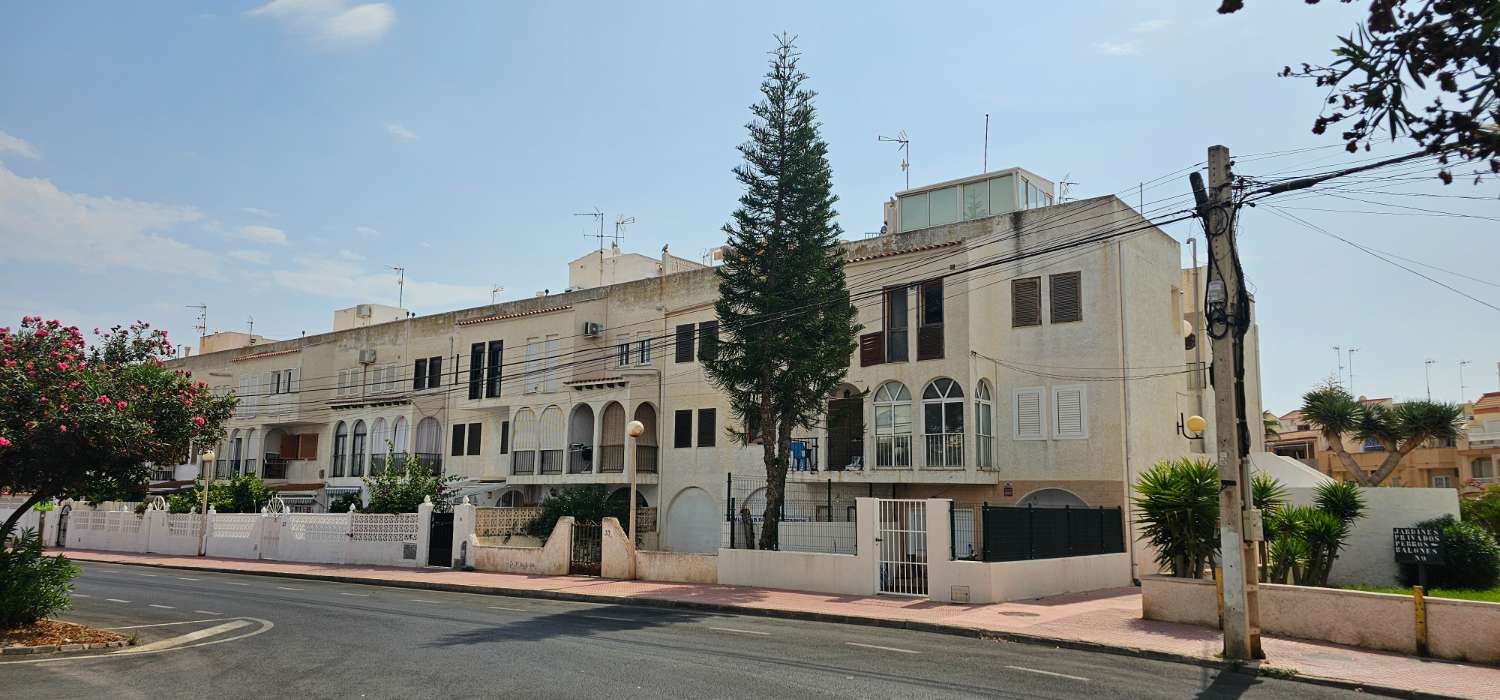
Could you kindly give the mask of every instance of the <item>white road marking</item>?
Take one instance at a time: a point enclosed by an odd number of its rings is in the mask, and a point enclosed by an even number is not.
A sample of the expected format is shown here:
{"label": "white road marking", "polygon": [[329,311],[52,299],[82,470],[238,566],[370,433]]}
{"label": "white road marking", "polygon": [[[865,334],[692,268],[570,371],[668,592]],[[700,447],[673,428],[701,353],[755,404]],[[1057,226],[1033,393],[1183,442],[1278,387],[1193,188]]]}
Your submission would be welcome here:
{"label": "white road marking", "polygon": [[174,606],[170,606],[157,604],[148,604],[149,607],[157,608],[162,609],[166,609],[170,610],[175,608]]}
{"label": "white road marking", "polygon": [[303,590],[302,588],[292,587],[281,586],[277,586],[277,588],[282,590],[297,591]]}
{"label": "white road marking", "polygon": [[221,582],[226,585],[247,586],[251,585],[249,583],[228,581]]}
{"label": "white road marking", "polygon": [[439,602],[437,601],[422,599],[409,599],[410,602],[424,603],[429,604],[436,604]]}
{"label": "white road marking", "polygon": [[215,611],[203,610],[195,610],[194,613],[213,615],[222,615],[223,613]]}
{"label": "white road marking", "polygon": [[492,609],[503,610],[515,612],[531,612],[529,610],[518,608],[499,606],[486,606]]}
{"label": "white road marking", "polygon": [[912,654],[920,654],[921,652],[917,651],[892,647],[852,642],[845,642],[846,645],[901,653]]}
{"label": "white road marking", "polygon": [[221,624],[137,647],[130,648],[118,653],[123,654],[147,652],[175,648],[196,641],[249,626],[251,622],[244,620],[233,620]]}
{"label": "white road marking", "polygon": [[134,655],[145,653],[161,653],[236,641],[261,634],[274,628],[274,623],[264,619],[247,617],[242,619],[258,625],[256,629],[240,634],[212,639],[169,649],[156,649],[142,652],[140,649],[113,651],[96,654],[54,656],[38,658],[30,658],[13,661],[0,661],[0,666],[20,664],[56,664],[95,659]]}
{"label": "white road marking", "polygon": [[340,592],[339,595],[354,597],[369,597],[370,594],[364,593],[360,593]]}
{"label": "white road marking", "polygon": [[74,593],[71,597],[78,598],[90,598],[93,596],[86,594]]}
{"label": "white road marking", "polygon": [[184,577],[178,576],[180,577],[174,577],[179,580],[190,581],[198,581],[201,579],[188,577]]}
{"label": "white road marking", "polygon": [[137,575],[145,577],[158,577],[158,574],[146,573],[137,573]]}
{"label": "white road marking", "polygon": [[725,632],[744,634],[763,636],[769,636],[770,632],[757,631],[718,627],[710,627],[709,629]]}
{"label": "white road marking", "polygon": [[111,598],[106,598],[106,601],[110,602],[127,604],[131,601],[126,600]]}
{"label": "white road marking", "polygon": [[620,622],[626,622],[635,623],[640,622],[640,620],[628,618],[599,615],[585,614],[579,614],[575,613],[574,616],[592,619],[599,619]]}
{"label": "white road marking", "polygon": [[1088,683],[1090,679],[1078,676],[1024,667],[1010,665],[1005,667],[1013,670],[1026,672],[1054,677],[1069,679]]}
{"label": "white road marking", "polygon": [[224,618],[213,618],[215,619],[194,620],[175,622],[149,624],[104,628],[101,629],[115,630],[134,629],[195,624],[214,622],[221,622]]}

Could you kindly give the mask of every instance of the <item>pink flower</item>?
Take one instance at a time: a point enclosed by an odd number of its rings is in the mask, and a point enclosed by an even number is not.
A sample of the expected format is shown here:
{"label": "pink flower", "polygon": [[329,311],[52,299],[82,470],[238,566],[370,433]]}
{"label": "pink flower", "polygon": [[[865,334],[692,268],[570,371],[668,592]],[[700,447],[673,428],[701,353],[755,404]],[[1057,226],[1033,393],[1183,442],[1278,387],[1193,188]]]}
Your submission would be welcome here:
{"label": "pink flower", "polygon": [[101,405],[105,405],[111,402],[111,399],[106,395],[101,395],[96,398],[96,403]]}
{"label": "pink flower", "polygon": [[67,433],[68,429],[66,425],[59,425],[59,429],[61,433]]}
{"label": "pink flower", "polygon": [[17,365],[17,361],[12,359],[4,359],[4,367],[12,367]]}
{"label": "pink flower", "polygon": [[202,426],[206,423],[206,419],[202,417],[193,417],[192,422],[197,426]]}
{"label": "pink flower", "polygon": [[58,370],[62,371],[66,371],[70,365],[65,362],[58,362],[56,366]]}
{"label": "pink flower", "polygon": [[190,399],[184,399],[183,403],[184,407],[191,407],[192,405],[192,400]]}
{"label": "pink flower", "polygon": [[38,328],[34,333],[35,336],[39,338],[44,338],[50,335],[49,331],[44,328]]}
{"label": "pink flower", "polygon": [[117,401],[116,404],[117,409],[122,410],[128,406],[128,402],[121,400],[123,401]]}
{"label": "pink flower", "polygon": [[0,447],[4,447],[9,446],[12,444],[10,440],[0,435]]}

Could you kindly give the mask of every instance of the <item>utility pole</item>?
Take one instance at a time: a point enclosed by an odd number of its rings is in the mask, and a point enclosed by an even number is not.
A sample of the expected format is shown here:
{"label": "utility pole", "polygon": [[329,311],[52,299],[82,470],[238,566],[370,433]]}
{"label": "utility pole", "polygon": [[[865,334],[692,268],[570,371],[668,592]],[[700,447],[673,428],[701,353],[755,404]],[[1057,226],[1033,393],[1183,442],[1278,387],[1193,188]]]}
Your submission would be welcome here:
{"label": "utility pole", "polygon": [[1430,370],[1431,366],[1437,363],[1437,361],[1433,359],[1429,358],[1424,361],[1424,372],[1426,383],[1426,397],[1428,401],[1431,401]]}
{"label": "utility pole", "polygon": [[1212,342],[1212,374],[1215,397],[1216,447],[1220,479],[1220,560],[1223,584],[1223,632],[1225,660],[1265,658],[1260,643],[1256,542],[1262,539],[1259,513],[1251,509],[1248,457],[1250,439],[1245,415],[1244,378],[1244,335],[1250,324],[1251,312],[1235,244],[1235,216],[1237,208],[1233,195],[1229,149],[1215,145],[1208,149],[1208,187],[1205,191],[1201,173],[1193,172],[1190,177],[1208,242],[1209,276],[1206,291],[1207,330]]}
{"label": "utility pole", "polygon": [[404,267],[400,266],[387,266],[387,269],[398,272],[398,308],[404,308]]}

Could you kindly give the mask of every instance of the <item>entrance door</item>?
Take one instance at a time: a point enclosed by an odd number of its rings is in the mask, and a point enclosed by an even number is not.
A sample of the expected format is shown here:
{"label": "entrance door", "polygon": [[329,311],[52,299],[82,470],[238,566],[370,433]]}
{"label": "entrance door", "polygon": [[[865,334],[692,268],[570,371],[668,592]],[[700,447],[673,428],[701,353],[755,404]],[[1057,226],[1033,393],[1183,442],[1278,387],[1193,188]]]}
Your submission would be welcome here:
{"label": "entrance door", "polygon": [[928,596],[927,520],[924,501],[912,499],[880,499],[878,503],[878,535],[876,540],[879,554],[879,573],[878,590],[882,593],[916,596]]}
{"label": "entrance door", "polygon": [[67,534],[68,522],[72,507],[70,504],[63,506],[60,512],[58,523],[58,531],[56,539],[56,546],[64,549],[67,545]]}
{"label": "entrance door", "polygon": [[433,512],[431,518],[428,566],[451,567],[453,563],[452,544],[454,521],[454,513],[450,512],[442,513]]}
{"label": "entrance door", "polygon": [[602,531],[599,523],[584,523],[574,522],[572,530],[572,542],[569,571],[569,575],[580,575],[597,576],[601,574],[602,551]]}
{"label": "entrance door", "polygon": [[858,396],[854,397],[830,400],[828,404],[828,470],[863,469],[862,453],[864,429],[862,400]]}

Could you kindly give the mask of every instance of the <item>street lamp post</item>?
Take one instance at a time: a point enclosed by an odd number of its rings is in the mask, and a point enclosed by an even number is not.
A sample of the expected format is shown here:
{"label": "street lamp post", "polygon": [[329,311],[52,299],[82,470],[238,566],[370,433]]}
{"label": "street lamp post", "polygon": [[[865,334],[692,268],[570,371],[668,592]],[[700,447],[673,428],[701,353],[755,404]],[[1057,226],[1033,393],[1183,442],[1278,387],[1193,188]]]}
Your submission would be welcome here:
{"label": "street lamp post", "polygon": [[209,486],[211,482],[210,468],[216,457],[215,451],[210,449],[200,453],[200,470],[202,489],[199,556],[206,556],[206,534],[208,523],[207,519]]}
{"label": "street lamp post", "polygon": [[628,538],[633,548],[636,543],[637,517],[637,470],[636,447],[637,439],[644,433],[645,427],[641,421],[632,420],[626,427],[627,441],[625,457],[629,476]]}

